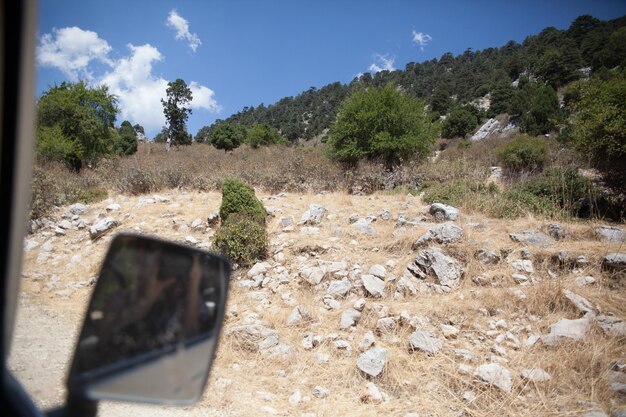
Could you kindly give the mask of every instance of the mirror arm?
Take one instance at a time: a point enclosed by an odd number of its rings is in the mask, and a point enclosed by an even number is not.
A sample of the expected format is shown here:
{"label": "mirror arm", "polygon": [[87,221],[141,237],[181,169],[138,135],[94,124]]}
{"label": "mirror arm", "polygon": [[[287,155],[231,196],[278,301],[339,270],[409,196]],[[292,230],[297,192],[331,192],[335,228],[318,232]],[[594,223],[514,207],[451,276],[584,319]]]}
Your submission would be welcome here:
{"label": "mirror arm", "polygon": [[98,402],[83,397],[68,395],[67,402],[65,406],[61,408],[53,410],[47,413],[47,417],[96,417],[97,414]]}

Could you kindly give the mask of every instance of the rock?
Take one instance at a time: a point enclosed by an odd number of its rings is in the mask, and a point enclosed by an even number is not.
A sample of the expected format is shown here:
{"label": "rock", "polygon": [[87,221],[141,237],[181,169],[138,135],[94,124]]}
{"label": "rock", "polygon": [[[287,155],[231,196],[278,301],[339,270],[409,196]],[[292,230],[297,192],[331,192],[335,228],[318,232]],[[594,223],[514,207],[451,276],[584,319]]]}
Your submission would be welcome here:
{"label": "rock", "polygon": [[94,240],[98,239],[109,231],[118,226],[120,224],[116,220],[110,217],[108,217],[99,221],[95,224],[89,228],[89,234],[91,239]]}
{"label": "rock", "polygon": [[255,277],[259,275],[264,274],[271,268],[271,265],[267,262],[260,262],[258,263],[257,263],[248,271],[246,275],[249,277]]}
{"label": "rock", "polygon": [[594,284],[596,281],[594,277],[590,276],[577,276],[575,279],[576,284],[581,287],[582,287]]}
{"label": "rock", "polygon": [[352,224],[352,226],[361,232],[367,234],[375,234],[375,230],[366,219],[360,219],[356,222]]}
{"label": "rock", "polygon": [[341,303],[333,298],[333,297],[329,295],[324,297],[323,302],[324,304],[326,309],[331,310],[335,310],[340,308],[341,307]]}
{"label": "rock", "polygon": [[383,220],[386,221],[390,220],[391,216],[391,214],[389,210],[385,209],[384,208],[378,216]]}
{"label": "rock", "polygon": [[457,286],[462,276],[463,271],[459,263],[455,259],[448,256],[439,248],[430,248],[419,252],[414,262],[407,265],[407,269],[416,277],[423,279],[430,275],[434,275],[436,277],[438,284],[446,287],[453,288]]}
{"label": "rock", "polygon": [[307,235],[316,235],[320,233],[320,229],[316,227],[302,227],[300,230],[300,234]]}
{"label": "rock", "polygon": [[567,289],[564,289],[562,292],[563,296],[571,302],[574,307],[584,314],[589,313],[595,314],[596,309],[588,300],[581,296],[574,293]]}
{"label": "rock", "polygon": [[66,220],[63,220],[57,224],[59,228],[67,230],[72,228],[72,225],[70,221]]}
{"label": "rock", "polygon": [[207,224],[210,226],[215,226],[220,220],[220,216],[218,211],[212,211],[207,217]]}
{"label": "rock", "polygon": [[500,261],[500,257],[494,252],[486,249],[480,249],[474,253],[474,255],[475,259],[476,259],[483,264],[496,264]]}
{"label": "rock", "polygon": [[367,350],[374,344],[375,340],[375,338],[373,333],[374,332],[368,331],[363,336],[360,342],[359,343],[358,347],[361,352],[365,352]]}
{"label": "rock", "polygon": [[549,224],[547,228],[548,234],[549,235],[553,238],[557,240],[562,240],[570,236],[571,234],[565,227],[559,224]]}
{"label": "rock", "polygon": [[474,376],[483,382],[493,386],[505,392],[510,392],[512,388],[512,378],[509,370],[496,363],[482,364],[474,370]]}
{"label": "rock", "polygon": [[23,242],[23,247],[24,251],[28,252],[38,247],[39,245],[39,243],[34,240],[25,238]]}
{"label": "rock", "polygon": [[288,400],[290,405],[295,407],[296,406],[302,401],[302,398],[301,391],[298,389],[297,388],[289,398]]}
{"label": "rock", "polygon": [[279,223],[280,227],[284,229],[295,225],[295,220],[294,216],[286,216],[280,218]]}
{"label": "rock", "polygon": [[349,329],[357,324],[361,317],[361,313],[355,309],[349,308],[342,313],[340,320],[339,328],[342,330]]}
{"label": "rock", "polygon": [[386,317],[384,318],[380,318],[377,322],[376,326],[376,330],[380,333],[385,333],[392,332],[396,327],[396,319],[393,317]]}
{"label": "rock", "polygon": [[463,397],[462,397],[465,402],[471,403],[476,397],[476,393],[472,391],[466,391],[463,393]]}
{"label": "rock", "polygon": [[53,231],[56,236],[64,236],[66,235],[66,231],[63,229],[59,227],[55,227]]}
{"label": "rock", "polygon": [[471,136],[471,141],[480,141],[486,138],[495,132],[497,132],[502,127],[499,121],[494,118],[489,118],[478,130],[478,131]]}
{"label": "rock", "polygon": [[311,315],[307,308],[303,305],[299,305],[293,309],[289,316],[287,320],[287,325],[292,326],[302,324],[303,322],[311,320]]}
{"label": "rock", "polygon": [[531,261],[529,260],[513,260],[510,264],[515,270],[526,273],[533,273],[534,271],[533,265]]}
{"label": "rock", "polygon": [[330,274],[336,274],[344,276],[348,275],[347,274],[348,264],[344,261],[337,262],[333,261],[325,261],[319,260],[318,265],[325,273]]}
{"label": "rock", "polygon": [[328,397],[328,393],[327,390],[320,386],[315,386],[312,391],[312,395],[317,398],[323,399]]}
{"label": "rock", "polygon": [[311,350],[321,344],[323,340],[322,337],[311,333],[309,333],[304,337],[302,341],[302,345],[305,350]]}
{"label": "rock", "polygon": [[79,203],[77,203],[70,206],[69,207],[69,212],[74,215],[82,215],[88,212],[89,208],[89,206]]}
{"label": "rock", "polygon": [[445,244],[457,242],[463,237],[463,229],[456,225],[455,223],[449,221],[435,226],[415,241],[412,246],[414,250],[427,244],[433,240],[440,244]]}
{"label": "rock", "polygon": [[553,245],[555,242],[552,238],[545,234],[539,231],[535,230],[527,230],[517,233],[510,233],[509,235],[511,239],[515,242],[527,244],[532,246],[541,247],[545,248]]}
{"label": "rock", "polygon": [[321,268],[317,267],[306,266],[301,268],[299,272],[300,277],[301,277],[311,285],[317,285],[321,282],[325,275],[325,272]]}
{"label": "rock", "polygon": [[454,353],[456,357],[460,358],[466,361],[473,361],[476,357],[472,352],[466,349],[454,349]]}
{"label": "rock", "polygon": [[241,324],[228,327],[225,331],[225,335],[235,338],[242,348],[255,352],[259,352],[266,356],[273,357],[277,356],[286,357],[292,356],[296,352],[288,345],[280,342],[276,331],[258,323],[251,323],[249,324]]}
{"label": "rock", "polygon": [[370,267],[368,274],[369,274],[384,280],[386,276],[386,271],[385,267],[379,264],[375,264]]}
{"label": "rock", "polygon": [[387,349],[375,347],[368,350],[360,355],[357,360],[357,366],[361,371],[370,376],[375,377],[379,375],[382,371],[387,363],[388,357],[388,353]]}
{"label": "rock", "polygon": [[330,282],[327,290],[327,294],[334,296],[341,296],[341,297],[345,296],[351,291],[352,285],[349,280],[346,279],[342,280],[334,280]]}
{"label": "rock", "polygon": [[526,295],[521,289],[517,288],[511,288],[507,291],[513,295],[519,300],[524,300],[526,299]]}
{"label": "rock", "polygon": [[615,337],[619,337],[621,338],[626,337],[626,322],[618,317],[605,315],[600,315],[595,318],[597,323],[607,336]]}
{"label": "rock", "polygon": [[364,399],[367,402],[375,403],[377,404],[382,402],[385,401],[385,396],[376,385],[372,382],[368,382],[367,385],[367,393]]}
{"label": "rock", "polygon": [[383,280],[372,275],[367,274],[363,274],[361,277],[362,282],[365,289],[370,295],[376,298],[384,297],[385,293],[384,288],[385,290],[385,285]]}
{"label": "rock", "polygon": [[621,394],[626,395],[626,383],[622,383],[614,382],[609,385],[612,390],[617,393]]}
{"label": "rock", "polygon": [[603,240],[607,242],[626,242],[626,232],[621,229],[616,227],[606,226],[597,226],[594,230],[597,235]]}
{"label": "rock", "polygon": [[119,211],[121,208],[122,207],[118,204],[115,203],[111,204],[106,207],[106,211]]}
{"label": "rock", "polygon": [[350,344],[345,340],[341,339],[333,342],[333,344],[336,350],[342,351],[348,354],[349,355],[350,354],[352,349]]}
{"label": "rock", "polygon": [[590,327],[590,320],[587,316],[582,318],[573,320],[562,318],[557,323],[550,325],[550,334],[541,337],[543,343],[549,346],[555,346],[565,339],[576,341],[583,339]]}
{"label": "rock", "polygon": [[440,203],[433,203],[430,207],[429,212],[432,216],[439,220],[457,220],[459,213],[458,209],[448,205]]}
{"label": "rock", "polygon": [[360,312],[363,311],[364,308],[366,304],[366,300],[363,298],[361,298],[355,302],[353,306],[354,309]]}
{"label": "rock", "polygon": [[482,274],[475,276],[472,278],[472,282],[479,286],[485,286],[490,284],[491,282],[491,278],[486,274]]}
{"label": "rock", "polygon": [[465,364],[459,364],[457,368],[457,371],[462,375],[469,375],[473,373],[474,369],[472,366]]}
{"label": "rock", "polygon": [[459,329],[453,326],[444,324],[440,324],[440,328],[445,338],[449,339],[453,339],[457,338],[458,334],[461,333]]}
{"label": "rock", "polygon": [[434,333],[422,331],[416,331],[411,334],[409,341],[409,345],[411,349],[415,350],[419,350],[424,352],[430,355],[434,355],[441,349],[443,345],[443,341],[435,337]]}
{"label": "rock", "polygon": [[528,282],[529,278],[527,275],[521,274],[512,274],[512,276],[511,276],[516,283],[519,284],[524,284]]}
{"label": "rock", "polygon": [[603,257],[602,265],[605,269],[617,271],[623,271],[626,267],[626,253],[611,253]]}
{"label": "rock", "polygon": [[308,224],[309,225],[315,225],[320,224],[326,211],[326,208],[320,205],[315,204],[311,204],[306,212],[301,216],[300,224],[304,225]]}
{"label": "rock", "polygon": [[534,368],[530,369],[525,369],[521,371],[521,377],[525,380],[532,382],[545,382],[551,380],[551,375],[546,372],[542,369],[538,368]]}
{"label": "rock", "polygon": [[190,235],[189,235],[185,237],[185,242],[191,245],[193,245],[195,246],[198,242],[196,238]]}

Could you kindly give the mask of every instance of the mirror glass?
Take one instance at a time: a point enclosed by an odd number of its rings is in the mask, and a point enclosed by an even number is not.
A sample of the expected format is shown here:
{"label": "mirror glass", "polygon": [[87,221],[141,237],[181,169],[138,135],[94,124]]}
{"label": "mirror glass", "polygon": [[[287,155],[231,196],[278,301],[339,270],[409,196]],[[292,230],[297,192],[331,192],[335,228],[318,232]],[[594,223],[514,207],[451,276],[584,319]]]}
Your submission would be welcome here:
{"label": "mirror glass", "polygon": [[112,242],[105,259],[88,308],[77,346],[69,378],[70,395],[81,395],[93,400],[109,399],[185,405],[195,402],[202,394],[216,346],[223,318],[230,269],[228,263],[219,256],[187,247],[143,236],[118,235]]}

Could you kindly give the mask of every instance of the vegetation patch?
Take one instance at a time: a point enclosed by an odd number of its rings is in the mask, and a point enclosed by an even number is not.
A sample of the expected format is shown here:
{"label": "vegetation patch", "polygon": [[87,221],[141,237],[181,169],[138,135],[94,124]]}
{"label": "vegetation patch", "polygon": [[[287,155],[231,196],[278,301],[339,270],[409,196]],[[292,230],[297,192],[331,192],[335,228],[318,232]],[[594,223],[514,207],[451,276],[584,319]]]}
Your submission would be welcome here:
{"label": "vegetation patch", "polygon": [[228,219],[216,232],[213,244],[215,249],[226,255],[233,262],[243,265],[250,265],[256,260],[266,259],[267,253],[267,235],[264,226],[249,218],[241,217],[235,215]]}
{"label": "vegetation patch", "polygon": [[222,203],[220,209],[220,217],[222,222],[226,222],[231,215],[238,215],[240,218],[245,217],[261,225],[265,225],[265,218],[267,214],[261,202],[256,197],[253,188],[244,182],[234,179],[225,179],[222,185]]}

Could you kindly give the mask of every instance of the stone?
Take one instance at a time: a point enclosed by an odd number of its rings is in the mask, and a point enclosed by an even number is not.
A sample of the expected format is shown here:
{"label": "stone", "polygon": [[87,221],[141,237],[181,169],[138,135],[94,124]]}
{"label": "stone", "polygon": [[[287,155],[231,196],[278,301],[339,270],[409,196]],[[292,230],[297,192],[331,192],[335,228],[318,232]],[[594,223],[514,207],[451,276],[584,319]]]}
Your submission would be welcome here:
{"label": "stone", "polygon": [[373,403],[380,403],[384,401],[385,400],[385,396],[376,385],[372,382],[368,382],[366,387],[367,389],[367,393],[365,399],[367,401]]}
{"label": "stone", "polygon": [[439,203],[434,203],[430,205],[429,213],[438,220],[457,220],[460,211],[456,208],[445,204]]}
{"label": "stone", "polygon": [[259,323],[251,323],[247,324],[241,324],[228,327],[225,331],[225,335],[231,337],[235,338],[242,348],[255,352],[259,352],[265,356],[273,357],[277,356],[288,357],[296,353],[289,345],[279,342],[278,334],[275,330],[267,327]]}
{"label": "stone", "polygon": [[375,230],[366,219],[360,219],[356,222],[352,224],[352,226],[361,232],[365,234],[375,234]]}
{"label": "stone", "polygon": [[521,371],[521,375],[522,379],[532,382],[546,382],[551,380],[551,375],[542,369],[538,368],[533,368],[531,369],[525,369]]}
{"label": "stone", "polygon": [[373,345],[375,341],[375,337],[373,333],[374,332],[368,331],[363,336],[360,342],[359,343],[358,347],[361,352],[365,352],[367,350]]}
{"label": "stone", "polygon": [[118,226],[120,224],[116,220],[111,217],[106,217],[95,224],[89,228],[89,234],[91,239],[94,240],[98,239],[109,231]]}
{"label": "stone", "polygon": [[264,274],[271,268],[271,265],[267,262],[260,262],[258,263],[257,263],[248,271],[246,275],[249,277],[255,277],[259,275]]}
{"label": "stone", "polygon": [[610,253],[604,257],[602,262],[602,266],[606,269],[617,271],[622,271],[626,269],[626,253]]}
{"label": "stone", "polygon": [[72,228],[72,225],[70,221],[66,220],[63,220],[57,224],[59,228],[67,230]]}
{"label": "stone", "polygon": [[595,314],[596,310],[595,308],[588,300],[581,296],[574,293],[567,289],[562,290],[562,295],[580,312],[584,314],[590,313]]}
{"label": "stone", "polygon": [[428,275],[434,275],[438,284],[446,287],[453,288],[457,286],[462,276],[463,272],[462,268],[458,261],[447,255],[442,249],[433,247],[419,252],[414,262],[410,263],[407,268],[413,275],[421,279],[425,279]]}
{"label": "stone", "polygon": [[457,368],[457,371],[462,375],[469,375],[473,373],[474,369],[472,366],[465,364],[459,364]]}
{"label": "stone", "polygon": [[321,344],[323,340],[321,336],[310,333],[306,335],[305,336],[302,341],[302,345],[305,350],[311,350]]}
{"label": "stone", "polygon": [[327,398],[328,396],[328,392],[327,390],[320,386],[315,386],[312,390],[312,395],[317,398],[322,399]]}
{"label": "stone", "polygon": [[327,290],[327,294],[334,296],[338,296],[343,297],[347,295],[350,292],[352,285],[348,279],[344,279],[342,280],[334,280],[330,282]]}
{"label": "stone", "polygon": [[389,210],[385,209],[384,209],[379,213],[378,217],[380,217],[383,221],[387,221],[391,219],[391,214]]}
{"label": "stone", "polygon": [[449,221],[435,226],[415,241],[412,246],[415,249],[426,245],[431,241],[435,241],[440,244],[447,244],[459,241],[463,235],[463,229],[456,225],[455,223]]}
{"label": "stone", "polygon": [[465,391],[462,397],[464,401],[470,403],[475,400],[476,396],[476,393],[472,391]]}
{"label": "stone", "polygon": [[207,217],[207,224],[210,226],[215,226],[220,220],[220,216],[218,211],[212,211]]}
{"label": "stone", "polygon": [[379,264],[375,264],[370,267],[368,274],[369,274],[384,280],[386,276],[386,271],[385,267]]}
{"label": "stone", "polygon": [[301,216],[300,224],[305,225],[315,225],[320,224],[326,211],[327,211],[325,207],[320,205],[315,204],[311,204],[306,212]]}
{"label": "stone", "polygon": [[424,352],[430,355],[433,355],[439,352],[443,345],[443,341],[435,337],[434,333],[422,331],[416,331],[411,334],[409,341],[409,345],[412,350],[419,350]]}
{"label": "stone", "polygon": [[471,141],[480,141],[486,138],[492,134],[500,130],[502,127],[499,121],[494,118],[489,118],[478,130],[478,131],[471,136]]}
{"label": "stone", "polygon": [[304,322],[311,320],[311,315],[309,311],[306,307],[302,305],[297,305],[292,311],[288,317],[287,321],[287,325],[292,326],[301,324]]}
{"label": "stone", "polygon": [[608,386],[615,392],[624,395],[626,395],[626,383],[625,383],[613,382],[615,383],[612,383]]}
{"label": "stone", "polygon": [[106,207],[106,211],[119,211],[121,208],[122,207],[118,204],[115,203],[111,204]]}
{"label": "stone", "polygon": [[332,296],[325,296],[323,300],[324,305],[326,309],[331,310],[335,310],[340,308],[341,307],[341,303],[333,298]]}
{"label": "stone", "polygon": [[320,233],[320,229],[316,227],[302,227],[300,230],[300,234],[305,235],[316,235]]}
{"label": "stone", "polygon": [[320,284],[325,275],[325,273],[321,268],[317,267],[306,266],[301,268],[299,272],[299,276],[312,285],[316,285]]}
{"label": "stone", "polygon": [[479,286],[485,286],[490,284],[491,282],[491,278],[486,274],[482,274],[475,276],[472,278],[472,282]]}
{"label": "stone", "polygon": [[446,339],[453,339],[457,338],[458,334],[461,333],[459,329],[451,325],[441,324],[440,327],[442,333]]}
{"label": "stone", "polygon": [[385,285],[383,280],[372,275],[366,274],[362,274],[361,278],[363,285],[367,293],[376,298],[384,297],[385,293]]}
{"label": "stone", "polygon": [[509,234],[510,238],[515,242],[527,244],[533,246],[545,248],[554,245],[555,241],[549,236],[539,231],[535,230],[526,230],[521,232]]}
{"label": "stone", "polygon": [[302,397],[301,392],[299,389],[296,389],[289,398],[288,400],[290,405],[295,407],[296,406],[302,401]]}
{"label": "stone", "polygon": [[521,274],[512,274],[512,276],[511,276],[516,283],[519,284],[524,284],[528,282],[529,278],[527,275]]}
{"label": "stone", "polygon": [[82,215],[87,213],[89,209],[89,206],[79,203],[77,203],[70,206],[69,207],[69,212],[74,215]]}
{"label": "stone", "polygon": [[349,329],[357,324],[361,317],[361,313],[355,309],[349,308],[342,313],[340,320],[339,328],[342,330]]}
{"label": "stone", "polygon": [[511,391],[512,387],[512,379],[510,371],[499,364],[493,363],[480,365],[474,372],[474,377],[483,382],[499,389],[507,393]]}
{"label": "stone", "polygon": [[596,281],[594,277],[590,276],[578,276],[575,278],[575,282],[578,286],[582,287],[594,284]]}
{"label": "stone", "polygon": [[377,322],[376,326],[376,330],[380,333],[385,333],[392,332],[396,327],[396,319],[393,317],[386,317],[384,318],[380,318]]}
{"label": "stone", "polygon": [[366,300],[364,298],[360,298],[354,303],[353,308],[357,311],[362,312],[366,304]]}
{"label": "stone", "polygon": [[550,236],[556,240],[562,240],[569,237],[572,234],[565,227],[559,224],[549,224],[547,228],[548,234]]}
{"label": "stone", "polygon": [[286,217],[281,217],[279,221],[279,224],[282,229],[296,225],[295,224],[295,220],[294,216],[284,216]]}
{"label": "stone", "polygon": [[626,232],[619,228],[610,226],[597,226],[594,230],[597,235],[604,241],[609,242],[626,242]]}
{"label": "stone", "polygon": [[578,341],[583,339],[587,333],[590,327],[590,320],[587,316],[582,318],[573,320],[563,318],[550,326],[550,334],[541,337],[541,339],[544,344],[550,346],[554,346],[560,343],[564,340]]}
{"label": "stone", "polygon": [[473,361],[476,357],[472,352],[466,349],[454,349],[454,353],[456,357],[460,358],[466,361]]}
{"label": "stone", "polygon": [[595,318],[598,325],[603,331],[607,336],[615,337],[619,337],[621,338],[626,337],[626,322],[618,317],[606,315],[600,315]]}
{"label": "stone", "polygon": [[474,255],[475,259],[476,259],[483,264],[496,264],[500,261],[500,257],[494,252],[487,249],[480,249],[474,253]]}
{"label": "stone", "polygon": [[198,242],[196,238],[190,235],[189,235],[185,237],[185,242],[191,245],[196,245]]}
{"label": "stone", "polygon": [[359,355],[357,362],[357,367],[366,374],[372,377],[378,376],[383,370],[388,360],[388,353],[387,349],[383,348],[374,347]]}
{"label": "stone", "polygon": [[347,275],[348,264],[344,261],[334,262],[336,261],[325,261],[319,260],[318,265],[325,273],[332,274],[338,274],[343,276]]}
{"label": "stone", "polygon": [[512,268],[523,273],[533,273],[534,271],[533,265],[531,261],[527,260],[523,259],[525,260],[513,260],[510,264]]}

